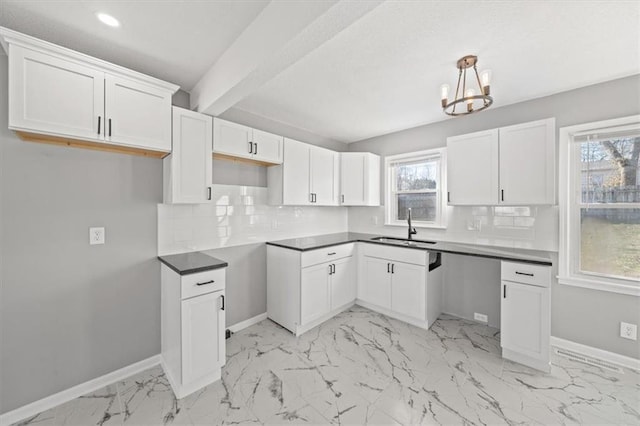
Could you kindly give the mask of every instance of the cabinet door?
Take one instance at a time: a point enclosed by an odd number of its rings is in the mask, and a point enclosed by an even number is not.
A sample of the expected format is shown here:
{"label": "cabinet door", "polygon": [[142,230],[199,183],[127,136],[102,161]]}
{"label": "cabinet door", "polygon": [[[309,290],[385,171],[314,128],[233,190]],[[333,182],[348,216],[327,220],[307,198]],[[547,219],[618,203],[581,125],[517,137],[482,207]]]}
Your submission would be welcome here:
{"label": "cabinet door", "polygon": [[366,155],[363,153],[341,153],[340,177],[341,187],[341,204],[346,205],[366,205],[365,175],[366,171]]}
{"label": "cabinet door", "polygon": [[365,256],[363,256],[364,264],[362,269],[364,273],[364,279],[362,284],[363,296],[364,301],[389,309],[391,308],[391,286],[390,261],[382,259]]}
{"label": "cabinet door", "polygon": [[252,128],[216,118],[214,118],[214,130],[213,151],[216,153],[226,154],[238,157],[249,158],[253,157],[252,133]]}
{"label": "cabinet door", "polygon": [[275,164],[281,164],[283,160],[283,137],[256,129],[253,129],[253,135],[252,139],[254,144],[254,159],[257,160]]}
{"label": "cabinet door", "polygon": [[301,272],[301,325],[306,324],[326,314],[330,311],[330,279],[329,281],[330,266],[329,262],[317,265],[303,268]]}
{"label": "cabinet door", "polygon": [[283,204],[288,205],[307,205],[311,204],[309,181],[310,183],[310,146],[304,143],[285,138],[284,143],[284,158],[282,182],[283,190]]}
{"label": "cabinet door", "polygon": [[104,72],[11,44],[9,65],[10,69],[9,94],[9,127],[16,130],[31,131],[59,136],[89,140],[104,140]]}
{"label": "cabinet door", "polygon": [[335,272],[331,276],[331,311],[352,302],[356,299],[357,288],[356,273],[356,262],[353,257],[349,257],[333,262]]}
{"label": "cabinet door", "polygon": [[448,201],[450,205],[494,205],[498,203],[498,129],[447,138],[447,171]]}
{"label": "cabinet door", "polygon": [[225,338],[224,334],[225,322],[223,306],[224,300],[224,291],[219,291],[191,298],[182,301],[182,326],[182,356],[183,364],[182,383],[186,384],[216,372],[217,369],[225,363]]}
{"label": "cabinet door", "polygon": [[134,81],[106,74],[105,85],[106,140],[111,143],[160,151],[170,152],[172,147],[171,138],[171,93],[160,89],[151,87]]}
{"label": "cabinet door", "polygon": [[501,347],[538,359],[547,359],[549,348],[550,318],[549,311],[550,307],[549,296],[549,289],[530,285],[502,281],[501,318]]}
{"label": "cabinet door", "polygon": [[426,312],[426,300],[425,293],[426,287],[425,283],[426,267],[398,262],[393,262],[391,278],[391,309],[396,312],[424,321]]}
{"label": "cabinet door", "polygon": [[519,204],[555,204],[555,119],[544,120],[501,128],[499,132],[500,179],[501,203],[510,205]]}
{"label": "cabinet door", "polygon": [[173,149],[170,160],[171,167],[172,203],[208,203],[211,199],[212,171],[212,117],[183,109],[173,107]]}
{"label": "cabinet door", "polygon": [[310,183],[311,191],[315,196],[314,205],[338,205],[339,177],[339,153],[322,148],[310,146],[310,170],[311,176]]}

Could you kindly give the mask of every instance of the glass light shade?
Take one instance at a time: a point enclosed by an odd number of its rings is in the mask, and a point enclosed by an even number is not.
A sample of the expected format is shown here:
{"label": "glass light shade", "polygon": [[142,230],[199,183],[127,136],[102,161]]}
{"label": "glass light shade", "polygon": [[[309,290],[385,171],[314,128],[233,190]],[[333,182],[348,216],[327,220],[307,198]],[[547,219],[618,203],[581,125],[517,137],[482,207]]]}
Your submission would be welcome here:
{"label": "glass light shade", "polygon": [[448,99],[449,87],[449,85],[445,84],[444,83],[441,87],[441,99]]}

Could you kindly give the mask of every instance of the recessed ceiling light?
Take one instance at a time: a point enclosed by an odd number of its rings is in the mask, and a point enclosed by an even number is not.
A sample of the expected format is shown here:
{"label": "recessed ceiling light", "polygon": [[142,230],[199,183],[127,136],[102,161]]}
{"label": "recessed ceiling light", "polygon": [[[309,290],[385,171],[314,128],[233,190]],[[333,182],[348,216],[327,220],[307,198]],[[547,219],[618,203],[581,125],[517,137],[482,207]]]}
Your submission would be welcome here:
{"label": "recessed ceiling light", "polygon": [[103,13],[97,13],[96,15],[99,20],[103,23],[109,26],[114,27],[119,27],[120,25],[119,21],[117,19],[110,15]]}

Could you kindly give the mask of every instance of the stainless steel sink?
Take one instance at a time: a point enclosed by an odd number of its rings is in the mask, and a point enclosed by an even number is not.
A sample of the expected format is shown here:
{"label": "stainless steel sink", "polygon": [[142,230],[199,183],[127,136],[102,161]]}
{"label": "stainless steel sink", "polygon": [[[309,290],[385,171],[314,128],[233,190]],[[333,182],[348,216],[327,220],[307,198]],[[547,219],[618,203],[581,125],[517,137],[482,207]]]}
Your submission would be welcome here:
{"label": "stainless steel sink", "polygon": [[428,248],[435,243],[434,241],[418,240],[411,240],[399,238],[387,237],[375,237],[371,240],[376,241],[383,243],[396,245],[400,246],[411,247],[424,248]]}

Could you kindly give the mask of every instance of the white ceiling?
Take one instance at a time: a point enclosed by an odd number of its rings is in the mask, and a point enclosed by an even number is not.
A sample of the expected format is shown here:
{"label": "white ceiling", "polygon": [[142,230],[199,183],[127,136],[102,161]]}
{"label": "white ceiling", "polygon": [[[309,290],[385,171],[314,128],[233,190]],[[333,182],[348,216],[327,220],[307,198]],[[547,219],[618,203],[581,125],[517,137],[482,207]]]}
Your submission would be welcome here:
{"label": "white ceiling", "polygon": [[329,138],[349,142],[445,119],[439,100],[441,83],[455,87],[457,76],[456,60],[467,54],[478,55],[478,69],[492,69],[492,94],[495,100],[493,108],[634,74],[640,73],[640,2],[588,1],[492,1],[488,2],[444,1],[396,1],[383,4],[279,75],[250,96],[237,104],[236,108],[292,125]]}
{"label": "white ceiling", "polygon": [[[189,91],[227,48],[255,18],[269,2],[269,0],[252,0],[178,1],[166,0],[138,1],[18,0],[0,0],[0,25],[167,81],[179,85],[185,90]],[[116,29],[101,24],[95,17],[96,12],[108,13],[120,20],[121,26]]]}
{"label": "white ceiling", "polygon": [[[339,141],[349,142],[445,119],[439,105],[439,84],[446,83],[453,87],[457,77],[456,60],[467,54],[479,55],[478,69],[490,68],[493,72],[492,91],[495,101],[493,108],[634,74],[640,73],[640,1],[398,1],[390,0],[377,7],[282,71],[240,100],[233,108],[237,112],[262,117]],[[0,0],[0,25],[181,85],[187,91],[191,90],[266,7],[268,0],[247,1],[56,1]],[[93,16],[98,11],[110,13],[121,21],[122,27],[113,30],[101,24]]]}

